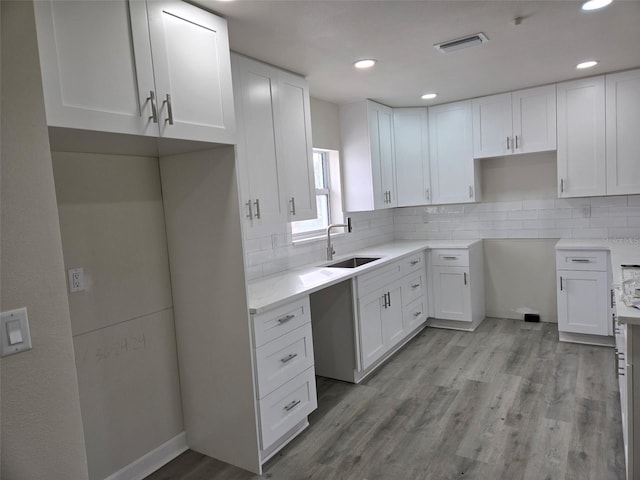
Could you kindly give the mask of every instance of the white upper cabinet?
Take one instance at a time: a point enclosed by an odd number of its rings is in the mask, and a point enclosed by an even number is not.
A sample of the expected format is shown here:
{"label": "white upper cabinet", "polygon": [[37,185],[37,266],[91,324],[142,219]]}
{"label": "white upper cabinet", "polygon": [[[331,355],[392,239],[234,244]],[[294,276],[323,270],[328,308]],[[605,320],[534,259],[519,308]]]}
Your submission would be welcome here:
{"label": "white upper cabinet", "polygon": [[556,150],[556,94],[555,85],[549,85],[520,91],[473,99],[473,123],[474,157],[481,158],[551,150]]}
{"label": "white upper cabinet", "polygon": [[606,76],[606,145],[607,179],[607,194],[635,194],[640,193],[640,70],[634,70]]}
{"label": "white upper cabinet", "polygon": [[284,180],[276,149],[275,121],[274,119],[277,101],[277,69],[262,63],[242,56],[233,55],[234,94],[236,105],[238,136],[236,151],[238,161],[240,188],[240,196],[243,203],[244,215],[249,224],[254,227],[265,226],[286,222],[286,201],[284,195]]}
{"label": "white upper cabinet", "polygon": [[397,206],[397,198],[395,176],[395,164],[393,140],[393,109],[369,100],[340,106],[340,122],[342,142],[342,163],[344,175],[344,202],[346,211],[366,211],[389,208]]}
{"label": "white upper cabinet", "polygon": [[278,71],[278,100],[279,110],[278,121],[279,127],[279,151],[285,176],[288,208],[288,216],[290,221],[296,221],[316,218],[317,213],[313,159],[309,93],[307,81],[303,78],[283,71]]}
{"label": "white upper cabinet", "polygon": [[557,84],[558,140],[557,165],[558,169],[558,197],[572,197],[602,195],[606,195],[605,136],[605,90],[604,77],[600,76]]}
{"label": "white upper cabinet", "polygon": [[116,133],[167,137],[233,144],[234,116],[226,21],[194,6],[173,0],[150,2],[116,0],[105,2],[85,2],[56,0],[34,2],[48,125],[53,126]]}
{"label": "white upper cabinet", "polygon": [[480,200],[479,182],[476,177],[472,135],[472,113],[471,100],[429,107],[429,133],[432,197],[432,203],[438,204],[475,202]]}
{"label": "white upper cabinet", "polygon": [[155,0],[147,2],[150,36],[158,106],[158,120],[161,136],[202,141],[214,141],[218,138],[227,138],[232,141],[235,124],[227,26],[226,20],[184,2],[173,0]]}
{"label": "white upper cabinet", "polygon": [[267,227],[284,222],[316,218],[315,179],[314,175],[308,85],[305,79],[252,59],[234,54],[232,58],[234,79],[234,92],[238,125],[238,141],[236,149],[240,174],[240,186],[245,218],[259,235],[261,225]]}
{"label": "white upper cabinet", "polygon": [[422,205],[431,203],[431,192],[429,150],[428,110],[424,108],[398,108],[393,110],[395,157],[397,193],[397,207],[407,206]]}

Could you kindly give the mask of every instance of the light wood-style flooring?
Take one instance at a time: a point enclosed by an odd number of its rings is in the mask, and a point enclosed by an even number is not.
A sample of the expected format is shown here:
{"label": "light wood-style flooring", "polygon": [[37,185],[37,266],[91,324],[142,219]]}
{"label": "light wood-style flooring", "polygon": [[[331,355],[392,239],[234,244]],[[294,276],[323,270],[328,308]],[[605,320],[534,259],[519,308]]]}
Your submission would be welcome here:
{"label": "light wood-style flooring", "polygon": [[319,409],[310,416],[310,427],[266,464],[261,477],[188,450],[146,480],[247,480],[261,478],[280,480],[436,480],[459,479],[506,480],[624,480],[624,457],[619,398],[612,348],[559,343],[556,325],[489,318],[473,333],[427,328],[374,374],[358,385],[317,377]]}

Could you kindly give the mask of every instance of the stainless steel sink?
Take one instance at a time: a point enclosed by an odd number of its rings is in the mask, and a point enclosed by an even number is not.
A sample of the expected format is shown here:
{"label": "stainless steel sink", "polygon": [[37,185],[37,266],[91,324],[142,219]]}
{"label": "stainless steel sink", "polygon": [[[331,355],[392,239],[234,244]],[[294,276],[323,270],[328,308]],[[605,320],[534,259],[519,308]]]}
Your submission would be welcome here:
{"label": "stainless steel sink", "polygon": [[353,257],[325,266],[331,268],[355,268],[377,260],[380,258],[366,257]]}

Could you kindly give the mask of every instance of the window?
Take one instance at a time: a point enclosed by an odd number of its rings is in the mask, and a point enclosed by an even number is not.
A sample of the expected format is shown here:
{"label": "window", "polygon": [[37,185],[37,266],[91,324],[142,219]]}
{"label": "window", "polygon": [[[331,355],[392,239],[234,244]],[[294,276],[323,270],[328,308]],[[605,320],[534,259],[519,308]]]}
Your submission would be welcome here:
{"label": "window", "polygon": [[291,228],[294,240],[300,240],[320,236],[324,234],[328,225],[333,222],[338,223],[342,221],[342,206],[340,182],[338,152],[336,151],[314,149],[313,155],[317,210],[317,218],[295,222],[291,222]]}

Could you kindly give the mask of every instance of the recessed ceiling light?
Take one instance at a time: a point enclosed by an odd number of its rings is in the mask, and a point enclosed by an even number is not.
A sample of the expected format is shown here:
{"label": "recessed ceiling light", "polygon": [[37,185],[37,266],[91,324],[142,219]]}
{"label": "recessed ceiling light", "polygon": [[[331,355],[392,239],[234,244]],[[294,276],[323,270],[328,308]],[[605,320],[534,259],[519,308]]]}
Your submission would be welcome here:
{"label": "recessed ceiling light", "polygon": [[437,97],[437,94],[435,93],[427,93],[421,96],[421,98],[425,100],[427,100],[432,99]]}
{"label": "recessed ceiling light", "polygon": [[576,66],[577,69],[585,69],[593,67],[599,63],[599,61],[595,60],[589,60],[591,61],[586,61],[582,62],[577,65]]}
{"label": "recessed ceiling light", "polygon": [[354,66],[359,69],[365,69],[373,67],[376,63],[377,61],[373,59],[364,59],[358,61],[354,63]]}
{"label": "recessed ceiling light", "polygon": [[598,9],[603,8],[613,2],[611,1],[613,0],[588,0],[582,5],[581,9],[585,11],[597,10]]}

